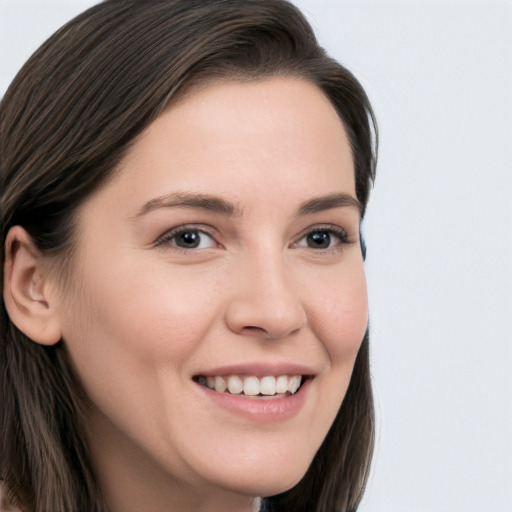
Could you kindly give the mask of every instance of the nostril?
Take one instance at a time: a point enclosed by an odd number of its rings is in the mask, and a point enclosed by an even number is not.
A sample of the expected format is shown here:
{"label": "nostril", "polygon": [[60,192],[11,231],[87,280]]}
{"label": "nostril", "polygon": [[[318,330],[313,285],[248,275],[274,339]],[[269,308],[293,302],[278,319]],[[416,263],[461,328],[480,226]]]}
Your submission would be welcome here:
{"label": "nostril", "polygon": [[260,336],[267,339],[275,340],[284,338],[292,335],[296,333],[300,330],[300,327],[289,329],[288,328],[280,329],[276,327],[269,327],[267,328],[255,326],[247,326],[242,329],[240,333],[248,335]]}
{"label": "nostril", "polygon": [[253,331],[257,333],[261,332],[265,332],[265,329],[261,328],[263,327],[251,326],[247,326],[243,328],[243,329],[247,331]]}

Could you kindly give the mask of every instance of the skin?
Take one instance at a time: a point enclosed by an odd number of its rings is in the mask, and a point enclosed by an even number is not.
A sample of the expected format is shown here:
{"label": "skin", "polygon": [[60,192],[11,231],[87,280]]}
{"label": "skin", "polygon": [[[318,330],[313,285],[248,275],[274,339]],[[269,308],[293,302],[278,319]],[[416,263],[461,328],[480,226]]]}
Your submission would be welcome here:
{"label": "skin", "polygon": [[[358,233],[360,214],[355,205],[338,205],[298,214],[302,204],[320,197],[341,193],[355,198],[353,161],[345,130],[332,105],[314,85],[293,78],[274,78],[252,83],[227,82],[207,85],[169,108],[138,138],[113,178],[78,209],[76,279],[56,300],[55,316],[77,372],[92,403],[86,426],[93,462],[111,512],[150,511],[249,511],[257,505],[253,497],[271,495],[289,489],[302,478],[334,419],[345,394],[367,322],[366,286]],[[304,404],[296,414],[282,421],[260,422],[220,408],[192,378],[225,364],[266,364],[297,363],[314,373]],[[197,206],[166,206],[164,196],[177,193],[214,196],[230,203],[235,211],[230,214]],[[186,225],[200,237],[200,247],[183,249],[171,230]],[[322,232],[329,246],[321,249],[311,243],[310,232]],[[346,231],[344,242],[332,229]]]}

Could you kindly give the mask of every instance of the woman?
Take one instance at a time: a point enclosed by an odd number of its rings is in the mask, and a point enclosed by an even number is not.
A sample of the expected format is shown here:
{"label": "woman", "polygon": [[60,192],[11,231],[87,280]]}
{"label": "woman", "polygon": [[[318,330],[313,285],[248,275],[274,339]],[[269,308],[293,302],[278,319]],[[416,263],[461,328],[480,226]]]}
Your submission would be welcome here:
{"label": "woman", "polygon": [[291,511],[348,511],[357,509],[366,481],[373,445],[373,412],[369,369],[366,290],[363,266],[364,247],[359,232],[375,170],[373,114],[363,89],[348,71],[324,54],[302,14],[286,1],[226,0],[107,0],[82,14],[51,37],[22,68],[1,102],[1,191],[3,259],[1,473],[8,496],[23,511]]}

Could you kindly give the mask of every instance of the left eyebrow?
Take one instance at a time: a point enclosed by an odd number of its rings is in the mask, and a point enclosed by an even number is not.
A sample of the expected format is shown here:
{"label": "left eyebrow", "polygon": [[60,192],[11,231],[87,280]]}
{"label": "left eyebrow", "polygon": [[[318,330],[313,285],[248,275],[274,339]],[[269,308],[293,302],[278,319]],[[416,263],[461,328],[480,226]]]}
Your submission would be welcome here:
{"label": "left eyebrow", "polygon": [[335,208],[345,207],[356,208],[362,216],[363,211],[363,207],[359,200],[348,194],[338,193],[323,196],[309,200],[301,204],[297,212],[297,216],[302,216],[319,212]]}

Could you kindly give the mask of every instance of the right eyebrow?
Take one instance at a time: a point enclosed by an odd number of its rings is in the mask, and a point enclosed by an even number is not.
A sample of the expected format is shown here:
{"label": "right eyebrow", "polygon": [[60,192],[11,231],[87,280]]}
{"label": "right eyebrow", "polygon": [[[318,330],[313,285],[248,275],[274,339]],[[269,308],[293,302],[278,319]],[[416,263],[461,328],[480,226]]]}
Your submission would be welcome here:
{"label": "right eyebrow", "polygon": [[199,193],[179,192],[175,192],[151,199],[143,205],[135,216],[135,218],[143,216],[151,212],[162,208],[166,209],[173,208],[192,208],[204,210],[211,212],[220,214],[231,217],[242,215],[242,209],[230,202],[217,196]]}

